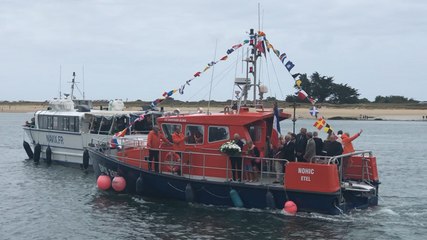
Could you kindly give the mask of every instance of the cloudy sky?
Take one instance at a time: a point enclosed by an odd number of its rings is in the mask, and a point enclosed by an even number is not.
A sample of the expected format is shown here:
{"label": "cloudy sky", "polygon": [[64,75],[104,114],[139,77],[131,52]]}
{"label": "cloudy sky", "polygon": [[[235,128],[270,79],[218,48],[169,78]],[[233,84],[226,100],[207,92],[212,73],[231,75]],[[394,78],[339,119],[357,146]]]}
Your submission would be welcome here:
{"label": "cloudy sky", "polygon": [[[12,101],[27,100],[44,101],[58,96],[61,84],[62,92],[68,92],[72,72],[76,72],[80,89],[85,89],[86,98],[95,99],[153,100],[166,91],[178,88],[196,72],[203,70],[207,63],[224,55],[227,49],[247,38],[246,32],[251,28],[258,29],[257,5],[260,1],[240,0],[189,1],[93,0],[41,0],[35,1],[13,0],[0,0],[0,100]],[[294,71],[309,74],[317,71],[322,75],[333,76],[336,83],[345,83],[359,90],[361,96],[372,100],[378,95],[401,95],[419,100],[427,100],[427,59],[427,0],[355,0],[351,1],[335,0],[312,0],[282,1],[262,1],[261,6],[261,27],[275,48],[287,53],[290,60],[296,64]],[[210,70],[187,86],[184,95],[174,94],[175,99],[186,101],[208,99],[210,82],[213,78],[212,99],[223,100],[231,98],[234,77],[242,76],[241,52],[234,52],[227,61],[216,64],[213,74]],[[278,59],[273,54],[261,67],[261,79],[270,91],[266,96],[274,96],[280,99],[293,92],[293,80]]]}

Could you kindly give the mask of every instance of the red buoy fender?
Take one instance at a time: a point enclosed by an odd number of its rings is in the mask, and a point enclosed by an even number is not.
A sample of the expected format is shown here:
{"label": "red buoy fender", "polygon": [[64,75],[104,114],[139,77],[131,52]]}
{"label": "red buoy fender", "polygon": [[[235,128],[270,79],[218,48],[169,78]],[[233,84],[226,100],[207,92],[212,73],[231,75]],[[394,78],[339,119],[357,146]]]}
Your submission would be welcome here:
{"label": "red buoy fender", "polygon": [[283,212],[288,215],[295,215],[297,211],[297,205],[292,201],[286,201],[284,205]]}
{"label": "red buoy fender", "polygon": [[123,178],[125,177],[117,176],[113,178],[112,183],[112,187],[115,191],[120,192],[124,190],[126,186],[126,180]]}
{"label": "red buoy fender", "polygon": [[99,189],[104,190],[108,190],[110,188],[111,184],[111,180],[109,176],[105,175],[100,175],[97,180],[97,185]]}

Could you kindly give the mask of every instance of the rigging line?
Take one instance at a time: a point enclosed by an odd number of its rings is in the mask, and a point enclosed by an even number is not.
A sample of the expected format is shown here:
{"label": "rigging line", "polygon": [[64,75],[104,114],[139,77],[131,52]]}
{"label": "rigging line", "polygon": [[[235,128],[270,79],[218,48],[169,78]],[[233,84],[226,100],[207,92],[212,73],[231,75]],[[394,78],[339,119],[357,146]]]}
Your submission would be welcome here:
{"label": "rigging line", "polygon": [[[207,112],[209,115],[210,109],[211,96],[212,88],[212,84],[214,76],[215,64],[212,67],[211,79],[210,83],[209,94],[208,103]],[[214,54],[213,61],[215,61],[216,57],[217,49],[217,45],[218,41],[216,39],[216,42]]]}
{"label": "rigging line", "polygon": [[[215,88],[224,80],[227,75],[223,74],[225,75],[217,82],[216,83],[213,88],[213,89],[217,89]],[[231,65],[230,68],[226,73],[228,73],[232,70]],[[206,97],[206,94],[203,96]]]}
{"label": "rigging line", "polygon": [[282,97],[282,99],[285,99],[283,95],[283,91],[282,91],[280,83],[278,78],[277,73],[271,58],[271,54],[269,54],[270,60],[271,64],[272,62],[272,67],[275,74],[277,84],[279,88],[280,93]]}
{"label": "rigging line", "polygon": [[[266,69],[268,81],[269,88],[272,89],[271,84],[271,80],[269,72],[268,63],[266,60]],[[269,92],[271,93],[268,95],[272,96],[272,92],[271,89]],[[272,60],[271,62],[270,60],[271,64],[272,64]],[[271,60],[271,58],[269,59]]]}
{"label": "rigging line", "polygon": [[[240,53],[242,53],[242,73],[243,71],[243,50],[241,51],[239,47],[237,54],[236,55],[236,59],[235,74],[234,78],[235,80],[237,76],[238,66],[238,62],[240,61],[238,61]],[[231,102],[230,104],[234,103],[233,102],[233,99],[235,91],[236,84],[233,84],[233,86],[231,94]]]}
{"label": "rigging line", "polygon": [[[220,77],[224,78],[223,74],[224,75],[225,75],[232,69],[233,65],[231,63],[230,66],[229,66],[223,71],[214,78],[214,80],[217,79],[221,78]],[[187,98],[187,102],[188,101],[192,99],[199,94],[200,94],[201,90],[205,89],[207,85],[206,84],[204,85],[200,88],[199,89],[196,93],[191,96],[192,97]],[[215,87],[217,84],[213,87],[215,88]],[[234,63],[233,61],[232,63]]]}

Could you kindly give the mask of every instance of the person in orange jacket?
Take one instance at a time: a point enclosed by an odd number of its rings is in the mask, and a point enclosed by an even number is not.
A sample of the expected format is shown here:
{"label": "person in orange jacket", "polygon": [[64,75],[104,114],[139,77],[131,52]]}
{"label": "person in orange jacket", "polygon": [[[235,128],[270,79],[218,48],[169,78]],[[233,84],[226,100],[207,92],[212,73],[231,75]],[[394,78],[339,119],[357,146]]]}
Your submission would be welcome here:
{"label": "person in orange jacket", "polygon": [[173,148],[176,151],[183,151],[185,147],[184,144],[185,141],[187,137],[185,137],[181,130],[181,127],[179,126],[178,125],[175,129],[174,133],[172,134]]}
{"label": "person in orange jacket", "polygon": [[149,150],[149,170],[152,170],[152,163],[154,163],[154,168],[156,172],[159,172],[159,149],[161,144],[161,140],[164,142],[169,143],[169,141],[162,135],[164,134],[159,133],[159,128],[156,124],[149,133],[148,135],[147,142],[147,147]]}
{"label": "person in orange jacket", "polygon": [[343,150],[343,154],[350,153],[355,151],[353,146],[352,141],[360,136],[363,131],[364,130],[360,130],[359,133],[357,133],[351,137],[349,137],[349,133],[345,133],[341,136],[342,140]]}

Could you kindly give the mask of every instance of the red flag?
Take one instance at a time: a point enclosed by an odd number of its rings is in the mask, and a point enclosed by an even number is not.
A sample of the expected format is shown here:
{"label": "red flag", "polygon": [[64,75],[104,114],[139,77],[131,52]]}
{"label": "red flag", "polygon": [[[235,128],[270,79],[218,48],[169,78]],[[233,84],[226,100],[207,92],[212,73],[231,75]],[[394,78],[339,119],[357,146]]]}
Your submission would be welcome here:
{"label": "red flag", "polygon": [[302,100],[306,99],[308,95],[304,90],[300,90],[298,93],[298,98],[300,98]]}
{"label": "red flag", "polygon": [[259,41],[256,46],[256,47],[261,53],[265,54],[265,52],[264,41]]}
{"label": "red flag", "polygon": [[201,73],[202,72],[196,72],[194,75],[194,77],[199,77]]}
{"label": "red flag", "polygon": [[321,130],[326,123],[326,122],[322,117],[320,118],[315,122],[313,126],[317,128],[319,130]]}

